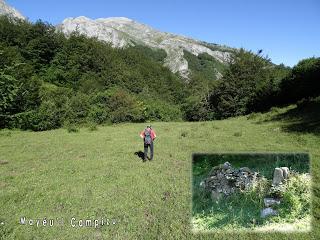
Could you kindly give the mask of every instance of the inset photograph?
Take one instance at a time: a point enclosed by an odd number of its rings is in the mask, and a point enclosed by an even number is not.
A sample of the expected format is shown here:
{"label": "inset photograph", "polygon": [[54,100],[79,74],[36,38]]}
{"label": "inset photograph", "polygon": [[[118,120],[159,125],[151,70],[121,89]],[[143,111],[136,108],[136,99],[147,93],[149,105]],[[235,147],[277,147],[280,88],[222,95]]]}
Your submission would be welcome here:
{"label": "inset photograph", "polygon": [[305,153],[281,154],[262,154],[258,153],[254,154],[227,154],[194,154],[192,166],[192,227],[194,232],[227,231],[270,231],[293,232],[305,232],[311,230],[311,215],[312,181],[310,173],[310,162],[309,155]]}

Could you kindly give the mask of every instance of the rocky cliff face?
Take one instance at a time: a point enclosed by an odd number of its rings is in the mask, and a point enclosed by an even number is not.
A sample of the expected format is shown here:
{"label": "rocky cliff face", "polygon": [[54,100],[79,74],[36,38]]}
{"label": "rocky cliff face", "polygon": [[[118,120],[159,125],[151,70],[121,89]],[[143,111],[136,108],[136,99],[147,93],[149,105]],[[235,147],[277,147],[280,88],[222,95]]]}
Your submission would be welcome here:
{"label": "rocky cliff face", "polygon": [[6,0],[0,0],[0,15],[8,15],[8,16],[20,19],[25,20],[25,17],[18,11],[14,8],[8,5],[5,1]]}
{"label": "rocky cliff face", "polygon": [[94,20],[83,16],[75,18],[67,18],[61,24],[57,26],[57,29],[68,35],[77,30],[77,31],[90,37],[96,37],[101,40],[111,43],[115,47],[122,47],[139,44],[149,46],[147,47],[163,49],[167,54],[164,65],[170,68],[173,72],[177,72],[184,77],[187,77],[189,73],[188,64],[187,60],[184,57],[184,50],[189,52],[197,56],[202,53],[206,53],[210,55],[220,62],[225,63],[229,60],[230,54],[225,47],[215,45],[216,50],[212,50],[209,45],[199,41],[185,37],[164,32],[158,31],[149,26],[142,24],[130,19],[122,17],[102,18]]}

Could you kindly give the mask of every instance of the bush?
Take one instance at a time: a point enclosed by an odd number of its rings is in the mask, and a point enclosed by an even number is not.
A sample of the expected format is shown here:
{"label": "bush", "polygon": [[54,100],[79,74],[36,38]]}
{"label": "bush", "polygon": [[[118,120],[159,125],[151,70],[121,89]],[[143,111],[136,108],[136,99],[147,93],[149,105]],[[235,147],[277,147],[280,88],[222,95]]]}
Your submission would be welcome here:
{"label": "bush", "polygon": [[86,122],[90,107],[89,100],[89,96],[82,93],[78,93],[74,95],[69,99],[68,100],[66,104],[66,118],[65,120],[70,123],[81,123]]}
{"label": "bush", "polygon": [[300,174],[292,172],[288,180],[286,185],[286,189],[283,194],[283,198],[280,206],[279,207],[280,214],[289,218],[296,219],[301,218],[310,213],[311,199],[311,179],[310,174],[304,173],[306,174]]}
{"label": "bush", "polygon": [[200,97],[188,97],[183,105],[182,103],[182,110],[184,113],[184,119],[190,121],[196,121],[209,120],[214,119],[214,112],[212,112],[209,108],[208,104],[206,103],[205,99],[201,99]]}
{"label": "bush", "polygon": [[96,123],[90,123],[88,128],[90,132],[91,131],[97,131],[98,129],[98,127]]}
{"label": "bush", "polygon": [[8,122],[8,126],[10,129],[14,128],[18,128],[26,130],[27,129],[37,130],[35,126],[38,124],[38,115],[37,111],[33,110],[34,111],[30,111],[14,114],[7,118]]}
{"label": "bush", "polygon": [[108,91],[109,98],[109,102],[108,104],[110,111],[110,119],[113,123],[124,122],[141,122],[145,120],[145,106],[143,102],[138,100],[137,98],[129,94],[129,93],[122,89],[118,88],[113,88]]}
{"label": "bush", "polygon": [[274,97],[278,90],[280,80],[278,79],[285,75],[288,70],[283,66],[274,66],[267,57],[240,49],[240,50],[232,54],[232,59],[228,68],[217,86],[213,88],[209,98],[210,107],[219,119],[247,114],[256,111],[262,111],[270,108],[270,103],[275,102]]}
{"label": "bush", "polygon": [[110,101],[110,95],[107,90],[103,92],[98,92],[90,95],[90,97],[89,102],[91,106],[89,110],[88,117],[89,122],[94,122],[92,123],[100,124],[104,123],[109,120],[110,116],[110,109],[108,105]]}
{"label": "bush", "polygon": [[63,115],[63,113],[61,113],[61,109],[56,106],[56,104],[52,101],[45,101],[43,102],[42,102],[33,120],[33,124],[32,129],[37,131],[41,131],[53,129],[61,127],[62,123]]}
{"label": "bush", "polygon": [[13,106],[19,90],[19,82],[13,77],[9,75],[6,75],[1,73],[0,76],[0,115],[5,115]]}
{"label": "bush", "polygon": [[174,121],[181,120],[182,118],[182,113],[179,107],[175,106],[159,100],[147,100],[146,108],[145,113],[145,118],[150,121],[158,121],[156,120],[163,121]]}
{"label": "bush", "polygon": [[12,115],[10,118],[9,125],[10,128],[19,128],[25,130],[30,129],[36,131],[42,131],[49,130],[61,127],[63,122],[60,120],[64,118],[61,115],[61,109],[58,108],[53,101],[43,101],[38,110],[28,111]]}
{"label": "bush", "polygon": [[93,105],[90,109],[88,114],[88,118],[89,122],[95,123],[96,124],[100,124],[105,123],[108,119],[108,114],[107,109],[100,106]]}
{"label": "bush", "polygon": [[249,120],[254,120],[259,119],[263,116],[262,113],[252,113],[248,115],[247,118]]}
{"label": "bush", "polygon": [[80,131],[78,127],[74,124],[69,124],[68,122],[67,127],[67,131],[70,133],[76,133]]}
{"label": "bush", "polygon": [[315,97],[320,95],[320,58],[310,58],[302,60],[295,66],[293,68],[291,74],[284,78],[281,84],[281,89],[280,98],[283,103],[293,103],[304,98]]}

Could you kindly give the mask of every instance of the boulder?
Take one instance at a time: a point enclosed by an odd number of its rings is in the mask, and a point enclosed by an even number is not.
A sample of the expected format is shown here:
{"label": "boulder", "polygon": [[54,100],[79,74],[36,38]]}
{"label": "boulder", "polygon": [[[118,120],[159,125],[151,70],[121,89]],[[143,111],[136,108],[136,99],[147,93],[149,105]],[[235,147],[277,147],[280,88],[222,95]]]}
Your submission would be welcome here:
{"label": "boulder", "polygon": [[271,198],[264,198],[264,203],[265,207],[269,207],[274,205],[278,205],[280,204],[280,200],[279,199]]}
{"label": "boulder", "polygon": [[242,167],[241,169],[240,167],[240,171],[246,172],[250,173],[251,172],[250,168],[246,167]]}
{"label": "boulder", "polygon": [[274,171],[273,180],[272,184],[273,186],[277,186],[281,184],[283,181],[284,180],[289,178],[289,176],[290,172],[288,167],[282,167],[278,168],[275,168]]}
{"label": "boulder", "polygon": [[275,210],[269,207],[267,208],[263,208],[265,209],[261,210],[261,218],[265,218],[269,216],[273,216],[278,215],[278,211]]}
{"label": "boulder", "polygon": [[275,167],[274,172],[273,178],[272,185],[276,186],[282,183],[283,179],[284,181],[283,170],[280,168],[276,168]]}
{"label": "boulder", "polygon": [[223,169],[227,169],[226,170],[231,168],[231,164],[228,162],[226,162],[222,165]]}
{"label": "boulder", "polygon": [[284,179],[288,179],[289,177],[289,168],[287,167],[281,167],[283,174]]}

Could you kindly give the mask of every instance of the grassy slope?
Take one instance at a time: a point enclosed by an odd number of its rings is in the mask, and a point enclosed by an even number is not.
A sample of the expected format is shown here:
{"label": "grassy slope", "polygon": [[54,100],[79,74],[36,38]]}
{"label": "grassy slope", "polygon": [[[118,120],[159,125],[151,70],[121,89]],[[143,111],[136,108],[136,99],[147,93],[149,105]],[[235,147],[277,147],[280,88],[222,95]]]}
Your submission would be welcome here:
{"label": "grassy slope", "polygon": [[[142,163],[134,153],[142,149],[142,143],[138,136],[139,131],[143,129],[146,124],[126,124],[101,127],[96,131],[91,132],[84,128],[78,133],[67,133],[65,129],[43,132],[0,131],[0,220],[5,220],[6,224],[0,227],[0,239],[31,239],[106,239],[111,236],[115,239],[148,239],[152,238],[167,239],[212,239],[213,234],[192,234],[190,230],[191,208],[191,156],[193,152],[246,152],[250,151],[269,152],[311,152],[311,169],[314,182],[320,181],[320,136],[310,133],[284,132],[285,120],[261,121],[280,113],[274,112],[249,119],[242,117],[221,121],[193,123],[154,123],[153,125],[158,135],[155,145],[155,158],[153,162]],[[64,227],[43,228],[22,226],[17,223],[21,215],[31,218],[46,218],[64,217],[66,221],[72,217],[81,218],[113,217],[121,221],[115,225],[96,229],[92,228],[74,229],[68,224]],[[316,229],[319,221],[315,219],[313,232],[293,235],[274,233],[270,234],[260,233],[214,234],[217,239],[312,239],[320,232]],[[319,187],[315,186],[314,197],[314,214],[319,220],[320,214]]]}

